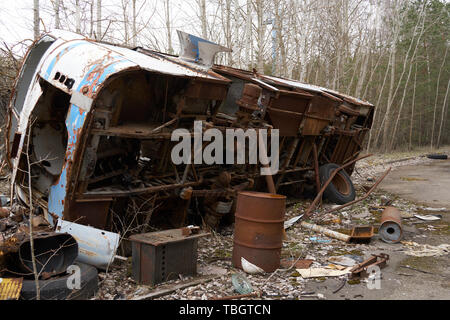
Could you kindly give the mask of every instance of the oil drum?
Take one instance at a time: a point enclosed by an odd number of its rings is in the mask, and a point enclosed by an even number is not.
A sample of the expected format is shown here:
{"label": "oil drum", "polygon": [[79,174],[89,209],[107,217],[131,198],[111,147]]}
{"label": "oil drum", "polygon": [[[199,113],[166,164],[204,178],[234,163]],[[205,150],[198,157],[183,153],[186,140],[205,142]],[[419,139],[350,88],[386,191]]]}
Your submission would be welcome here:
{"label": "oil drum", "polygon": [[241,261],[241,257],[262,269],[266,272],[272,272],[279,268],[283,236],[284,224],[285,205],[286,197],[281,195],[256,192],[245,191],[239,193],[237,199],[237,204],[235,216],[234,245],[232,258],[233,266],[242,268]]}

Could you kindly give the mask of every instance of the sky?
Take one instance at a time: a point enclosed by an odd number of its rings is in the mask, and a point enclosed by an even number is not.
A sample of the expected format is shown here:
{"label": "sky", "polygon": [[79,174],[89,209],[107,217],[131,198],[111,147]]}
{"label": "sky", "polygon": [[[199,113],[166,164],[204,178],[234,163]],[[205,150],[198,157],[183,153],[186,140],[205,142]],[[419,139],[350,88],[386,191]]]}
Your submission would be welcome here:
{"label": "sky", "polygon": [[33,35],[32,31],[33,19],[32,0],[0,0],[0,40],[10,44],[20,41],[27,38],[31,39]]}
{"label": "sky", "polygon": [[[27,45],[29,45],[33,37],[33,0],[0,0],[0,47],[4,47],[3,42],[10,46],[26,39],[26,43],[22,46],[17,46],[13,52],[23,54]],[[165,18],[164,14],[163,1],[147,0],[143,8],[139,5],[144,1],[138,1],[138,6],[141,10],[139,11],[138,24],[144,25],[149,29],[153,30],[158,39],[154,39],[154,41],[165,41]],[[197,21],[193,21],[192,16],[195,16],[195,6],[193,1],[179,0],[171,0],[171,16],[173,35],[173,45],[175,48],[178,40],[174,29],[182,29],[188,32],[195,32],[198,26]],[[121,6],[121,0],[103,0],[102,15],[105,20],[102,24],[102,28],[106,28],[109,22],[108,17],[122,17]],[[40,0],[41,6],[40,15],[47,31],[51,30],[54,26],[54,17],[50,0]],[[61,22],[65,30],[69,24],[71,30],[75,29],[75,13],[65,18],[61,13]],[[82,15],[88,17],[90,13],[87,7]],[[41,32],[45,29],[41,23]],[[88,30],[83,30],[86,35]],[[90,26],[82,26],[87,28]],[[118,38],[122,37],[118,34]]]}

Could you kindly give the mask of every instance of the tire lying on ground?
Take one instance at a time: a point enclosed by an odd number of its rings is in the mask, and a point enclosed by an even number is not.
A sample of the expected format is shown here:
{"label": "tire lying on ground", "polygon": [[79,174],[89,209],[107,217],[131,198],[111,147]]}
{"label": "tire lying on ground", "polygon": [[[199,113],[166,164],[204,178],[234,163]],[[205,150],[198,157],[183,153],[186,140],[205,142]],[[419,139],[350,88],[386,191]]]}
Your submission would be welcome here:
{"label": "tire lying on ground", "polygon": [[[66,274],[50,278],[46,280],[39,280],[40,296],[40,300],[79,300],[88,299],[94,295],[98,290],[98,272],[96,268],[90,265],[77,262],[74,264],[80,267],[80,289],[69,289],[68,282],[72,284],[74,283],[68,278],[72,275]],[[35,281],[31,279],[24,280],[20,296],[21,300],[35,300],[37,295]]]}
{"label": "tire lying on ground", "polygon": [[447,155],[443,154],[429,154],[428,153],[427,158],[432,159],[438,159],[445,160],[449,157]]}
{"label": "tire lying on ground", "polygon": [[[352,182],[348,174],[345,170],[340,170],[334,177],[333,179],[325,190],[323,194],[326,199],[337,204],[344,204],[354,200],[356,195],[354,187]],[[339,165],[333,163],[329,163],[324,165],[319,168],[319,174],[321,185],[324,185],[331,175],[334,170],[340,167]]]}

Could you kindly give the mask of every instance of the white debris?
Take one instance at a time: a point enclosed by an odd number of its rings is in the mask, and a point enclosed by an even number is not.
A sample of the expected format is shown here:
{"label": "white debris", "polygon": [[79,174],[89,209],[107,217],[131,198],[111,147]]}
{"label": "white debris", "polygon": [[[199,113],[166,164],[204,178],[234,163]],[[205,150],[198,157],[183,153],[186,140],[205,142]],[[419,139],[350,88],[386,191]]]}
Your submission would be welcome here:
{"label": "white debris", "polygon": [[318,268],[300,269],[296,269],[299,274],[300,274],[302,278],[326,277],[335,277],[344,275],[350,273],[350,267],[348,267],[343,270],[339,270],[328,268]]}
{"label": "white debris", "polygon": [[420,215],[416,214],[413,216],[421,220],[430,221],[436,221],[441,220],[442,216],[438,215]]}
{"label": "white debris", "polygon": [[436,246],[425,244],[422,245],[415,242],[409,241],[402,241],[403,244],[407,246],[407,248],[404,252],[408,255],[419,257],[432,256],[441,256],[450,253],[450,245],[448,244],[443,244]]}
{"label": "white debris", "polygon": [[247,273],[254,274],[260,273],[264,273],[264,270],[257,266],[251,263],[245,259],[246,258],[241,257],[241,262],[243,270]]}

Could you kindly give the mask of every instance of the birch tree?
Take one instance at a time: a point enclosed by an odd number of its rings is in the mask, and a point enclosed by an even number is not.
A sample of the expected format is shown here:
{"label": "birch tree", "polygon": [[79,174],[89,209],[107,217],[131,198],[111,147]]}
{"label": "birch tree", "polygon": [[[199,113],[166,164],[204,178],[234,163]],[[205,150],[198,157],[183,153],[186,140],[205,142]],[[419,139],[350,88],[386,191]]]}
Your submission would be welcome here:
{"label": "birch tree", "polygon": [[39,0],[34,0],[33,13],[34,11],[34,30],[33,28],[34,35],[34,39],[37,40],[39,38],[40,34],[40,17],[39,8],[40,10],[39,4]]}

